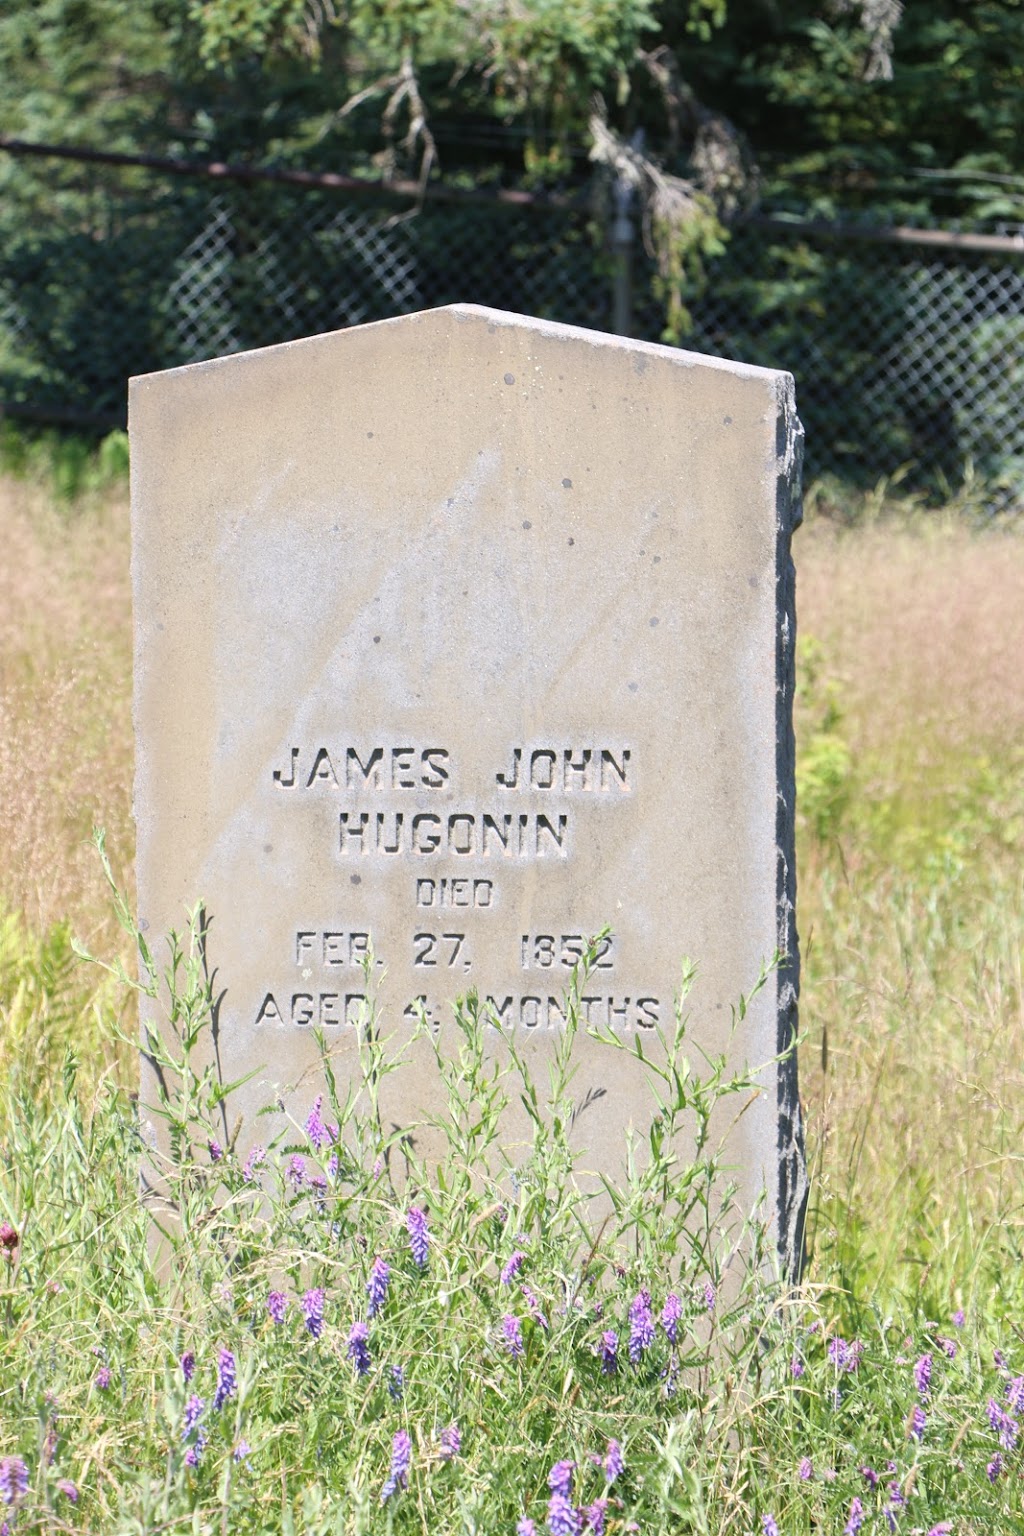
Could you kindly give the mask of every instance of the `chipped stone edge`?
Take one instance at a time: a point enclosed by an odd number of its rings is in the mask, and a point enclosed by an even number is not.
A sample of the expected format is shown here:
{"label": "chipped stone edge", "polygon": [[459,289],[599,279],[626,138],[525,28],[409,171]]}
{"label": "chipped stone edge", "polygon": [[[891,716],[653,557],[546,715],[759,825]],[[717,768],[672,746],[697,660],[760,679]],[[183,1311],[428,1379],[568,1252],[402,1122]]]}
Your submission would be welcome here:
{"label": "chipped stone edge", "polygon": [[776,375],[777,436],[776,453],[776,741],[777,948],[783,958],[777,974],[777,1114],[778,1139],[777,1232],[781,1273],[794,1282],[799,1280],[804,1262],[804,1231],[809,1192],[797,1066],[798,1011],[800,960],[796,918],[795,787],[795,740],[793,718],[796,648],[795,576],[790,539],[802,520],[801,484],[804,432],[796,411],[794,380],[787,374]]}

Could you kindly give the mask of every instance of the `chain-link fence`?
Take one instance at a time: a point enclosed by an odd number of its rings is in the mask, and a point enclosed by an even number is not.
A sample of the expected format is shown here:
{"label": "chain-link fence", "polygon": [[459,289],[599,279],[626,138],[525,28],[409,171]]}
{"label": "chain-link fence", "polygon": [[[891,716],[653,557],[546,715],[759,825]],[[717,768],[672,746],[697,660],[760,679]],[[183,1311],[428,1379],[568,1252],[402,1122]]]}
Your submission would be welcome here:
{"label": "chain-link fence", "polygon": [[[629,262],[595,207],[440,191],[411,214],[409,200],[348,186],[296,185],[251,176],[170,173],[170,168],[0,154],[0,399],[11,412],[98,425],[123,421],[126,379],[130,375],[452,302],[474,302],[606,330],[631,307],[633,335],[659,340],[664,317],[651,295],[652,266],[637,239]],[[792,371],[808,436],[808,468],[867,484],[907,466],[911,482],[933,490],[957,483],[968,461],[991,486],[994,505],[1024,498],[1024,238],[1015,234],[842,231],[765,217],[739,228],[689,301],[694,323],[686,347]]]}

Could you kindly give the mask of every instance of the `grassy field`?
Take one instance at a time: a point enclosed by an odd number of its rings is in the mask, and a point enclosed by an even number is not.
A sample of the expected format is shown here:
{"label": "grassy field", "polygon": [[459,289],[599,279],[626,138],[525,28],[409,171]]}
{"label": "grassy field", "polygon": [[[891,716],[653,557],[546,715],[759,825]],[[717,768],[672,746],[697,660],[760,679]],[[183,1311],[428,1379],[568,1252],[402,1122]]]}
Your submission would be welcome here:
{"label": "grassy field", "polygon": [[[751,1531],[857,1530],[859,1495],[879,1530],[1023,1530],[1020,1472],[976,1475],[953,1524],[941,1523],[985,1402],[992,1347],[1013,1348],[1023,1370],[1024,1246],[1024,537],[1011,527],[970,527],[964,518],[875,505],[851,527],[828,515],[824,496],[816,497],[796,544],[801,671],[798,706],[800,927],[804,962],[801,1071],[813,1181],[804,1336],[808,1375],[840,1412],[836,1338],[872,1339],[879,1375],[848,1426],[814,1429],[815,1461],[829,1460],[833,1476],[779,1482],[778,1465],[802,1462],[783,1388],[773,1385],[739,1413],[732,1387],[718,1440],[705,1425],[699,1454],[718,1457],[714,1499],[683,1498],[663,1468],[697,1454],[670,1408],[643,1408],[636,1372],[618,1410],[572,1421],[577,1455],[587,1436],[603,1455],[617,1423],[658,1425],[643,1491],[607,1504],[608,1529]],[[6,1174],[0,1219],[40,1222],[92,1168],[117,1243],[141,1241],[131,1208],[130,1150],[122,1094],[135,1086],[133,1052],[116,1038],[118,1020],[130,1029],[131,1001],[113,981],[74,959],[72,933],[97,954],[131,961],[129,941],[116,923],[89,831],[102,823],[119,883],[132,892],[129,570],[126,492],[116,477],[72,501],[56,499],[42,477],[0,480],[0,844],[0,1132]],[[202,1486],[180,1460],[134,1480],[130,1432],[103,1417],[103,1394],[88,1376],[63,1390],[77,1432],[75,1478],[90,1490],[79,1527],[149,1531],[240,1500],[239,1529],[286,1529],[287,1478],[275,1463],[276,1494],[246,1486],[225,1430],[217,1482]],[[948,1425],[939,1463],[903,1474],[929,1492],[918,1525],[859,1476],[867,1438],[924,1450],[901,1428],[910,1355],[941,1358],[936,1331],[965,1313],[964,1379],[945,1383]],[[53,1242],[77,1275],[74,1310],[50,1321],[105,1365],[117,1313],[147,1315],[154,1281],[126,1269],[115,1302],[84,1213]],[[416,1515],[361,1489],[344,1520],[294,1501],[294,1529],[514,1529],[517,1492],[492,1492],[495,1523],[472,1524],[490,1447],[443,1518],[421,1492]],[[156,1398],[184,1411],[166,1373],[184,1339],[183,1292],[131,1336],[143,1387],[122,1386],[146,1424],[146,1445],[168,1439]],[[556,1434],[528,1390],[480,1376],[473,1411],[479,1423],[511,1412],[540,1465]],[[206,1208],[191,1253],[207,1326],[225,1333],[223,1235]],[[0,1416],[25,1457],[26,1413],[45,1451],[49,1408],[26,1409],[7,1379]],[[660,1258],[656,1241],[622,1280],[620,1336],[631,1335],[637,1298]],[[307,1466],[313,1419],[285,1431],[278,1399],[266,1412],[293,1466]],[[8,1288],[8,1369],[16,1374],[33,1322]],[[72,1518],[39,1454],[36,1492],[53,1530]],[[751,1332],[748,1314],[743,1372],[770,1381],[765,1325]],[[550,1369],[580,1371],[578,1341],[553,1342]],[[459,1229],[475,1264],[498,1263],[502,1243],[483,1253],[479,1229]],[[275,1365],[305,1404],[311,1363]],[[453,1458],[416,1440],[413,1460],[436,1469]],[[426,1303],[408,1292],[409,1328],[429,1329]],[[535,1466],[534,1516],[540,1526],[550,1493]],[[547,1273],[570,1262],[556,1233],[546,1252]],[[373,1422],[345,1396],[331,1411]],[[309,1279],[307,1259],[291,1265],[297,1293]],[[795,1358],[792,1331],[782,1331],[779,1360]],[[431,1219],[458,1223],[440,1197]],[[246,1196],[238,1171],[227,1206]],[[300,1241],[273,1228],[271,1247]],[[354,1360],[343,1332],[336,1357]],[[116,1123],[97,1106],[121,1105]],[[81,1211],[102,1209],[90,1190]],[[32,1295],[45,1296],[45,1264]]]}

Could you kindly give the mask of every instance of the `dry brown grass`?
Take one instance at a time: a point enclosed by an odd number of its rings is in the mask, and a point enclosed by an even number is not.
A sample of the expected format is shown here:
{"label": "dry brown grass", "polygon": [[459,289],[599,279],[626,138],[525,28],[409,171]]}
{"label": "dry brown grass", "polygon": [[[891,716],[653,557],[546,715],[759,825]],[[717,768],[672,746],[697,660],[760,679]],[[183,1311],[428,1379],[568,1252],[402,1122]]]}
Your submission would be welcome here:
{"label": "dry brown grass", "polygon": [[124,493],[57,511],[44,491],[0,477],[0,690],[0,904],[21,913],[38,932],[66,919],[87,943],[110,949],[118,944],[98,861],[88,842],[94,825],[105,825],[112,853],[124,883],[132,881],[133,854],[130,803],[133,754],[130,709],[131,643],[127,497]]}

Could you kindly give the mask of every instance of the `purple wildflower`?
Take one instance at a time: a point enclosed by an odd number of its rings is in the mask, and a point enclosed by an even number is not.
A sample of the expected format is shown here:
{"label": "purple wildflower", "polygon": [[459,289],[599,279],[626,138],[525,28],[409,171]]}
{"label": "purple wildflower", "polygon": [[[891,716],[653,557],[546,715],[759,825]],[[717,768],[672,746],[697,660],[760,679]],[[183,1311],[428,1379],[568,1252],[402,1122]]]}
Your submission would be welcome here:
{"label": "purple wildflower", "polygon": [[337,1152],[332,1151],[327,1163],[327,1177],[332,1180],[337,1180],[339,1174],[340,1162]]}
{"label": "purple wildflower", "polygon": [[187,1465],[195,1469],[199,1464],[208,1439],[201,1426],[197,1431],[194,1443],[188,1447],[184,1458]]}
{"label": "purple wildflower", "polygon": [[954,1313],[951,1320],[954,1327],[961,1330],[964,1326],[965,1320],[965,1315],[962,1308],[958,1308]]}
{"label": "purple wildflower", "polygon": [[675,1293],[670,1293],[667,1298],[661,1314],[661,1323],[670,1344],[674,1347],[677,1342],[679,1325],[682,1315],[682,1303],[680,1297]]}
{"label": "purple wildflower", "polygon": [[101,1391],[107,1391],[111,1384],[111,1372],[108,1366],[101,1365],[94,1378],[94,1384],[97,1389]]}
{"label": "purple wildflower", "polygon": [[232,1452],[232,1458],[234,1462],[238,1463],[248,1458],[251,1454],[251,1448],[244,1438],[239,1440]]}
{"label": "purple wildflower", "polygon": [[283,1292],[271,1290],[268,1294],[266,1302],[267,1311],[274,1324],[278,1325],[283,1324],[288,1306],[288,1296]]}
{"label": "purple wildflower", "polygon": [[892,1505],[896,1508],[903,1508],[906,1504],[906,1497],[899,1482],[894,1481],[889,1484],[889,1499]]}
{"label": "purple wildflower", "polygon": [[615,1439],[610,1439],[607,1444],[605,1455],[602,1463],[606,1483],[610,1484],[620,1477],[624,1469],[624,1460],[620,1442]]}
{"label": "purple wildflower", "polygon": [[779,1529],[777,1523],[771,1514],[764,1514],[762,1521],[763,1536],[779,1536]]}
{"label": "purple wildflower", "polygon": [[182,1439],[186,1439],[195,1427],[204,1412],[205,1406],[204,1399],[197,1394],[193,1393],[186,1404],[183,1420]]}
{"label": "purple wildflower", "polygon": [[651,1308],[650,1292],[642,1287],[629,1308],[630,1336],[628,1350],[631,1363],[637,1365],[653,1342],[655,1334],[655,1326]]}
{"label": "purple wildflower", "polygon": [[306,1167],[304,1158],[296,1153],[290,1160],[286,1174],[287,1178],[297,1191],[305,1180]]}
{"label": "purple wildflower", "polygon": [[580,1536],[580,1527],[577,1511],[568,1498],[559,1493],[554,1493],[548,1504],[547,1525],[551,1536]]}
{"label": "purple wildflower", "polygon": [[536,1536],[536,1529],[534,1521],[524,1516],[517,1524],[516,1529],[517,1536]]}
{"label": "purple wildflower", "polygon": [[947,1521],[943,1521],[931,1528],[928,1533],[928,1536],[949,1536],[953,1529],[952,1524]]}
{"label": "purple wildflower", "polygon": [[584,1529],[592,1532],[594,1536],[604,1536],[607,1501],[600,1497],[581,1511],[585,1521]]}
{"label": "purple wildflower", "polygon": [[997,1348],[993,1352],[993,1359],[995,1367],[1001,1371],[1006,1369],[1005,1359],[1001,1350]]}
{"label": "purple wildflower", "polygon": [[911,1413],[908,1433],[911,1438],[922,1440],[926,1424],[926,1414],[922,1406],[918,1403]]}
{"label": "purple wildflower", "polygon": [[800,1355],[794,1354],[790,1363],[790,1370],[791,1376],[795,1379],[801,1378],[805,1372],[805,1363]]}
{"label": "purple wildflower", "polygon": [[856,1536],[863,1524],[864,1514],[862,1502],[856,1495],[851,1502],[848,1521],[844,1529],[844,1536]]}
{"label": "purple wildflower", "polygon": [[877,1488],[879,1481],[879,1476],[870,1466],[864,1465],[859,1468],[861,1474],[872,1490]]}
{"label": "purple wildflower", "polygon": [[603,1332],[601,1341],[600,1354],[602,1365],[602,1373],[610,1375],[615,1374],[618,1368],[618,1334],[610,1329]]}
{"label": "purple wildflower", "polygon": [[180,1366],[185,1384],[187,1384],[192,1380],[195,1369],[195,1356],[193,1351],[187,1350],[180,1356]]}
{"label": "purple wildflower", "polygon": [[215,1164],[219,1162],[223,1157],[223,1149],[216,1139],[210,1138],[208,1141],[208,1152],[211,1162]]}
{"label": "purple wildflower", "polygon": [[390,1278],[390,1269],[387,1263],[379,1257],[374,1257],[366,1288],[369,1300],[368,1315],[372,1319],[382,1310],[387,1296]]}
{"label": "purple wildflower", "polygon": [[1018,1414],[1024,1412],[1024,1375],[1020,1375],[1010,1381],[1006,1386],[1006,1394],[1011,1410]]}
{"label": "purple wildflower", "polygon": [[22,1458],[15,1456],[0,1459],[0,1497],[5,1505],[13,1505],[27,1494],[29,1477],[27,1465]]}
{"label": "purple wildflower", "polygon": [[799,1463],[798,1474],[800,1480],[805,1481],[813,1480],[813,1464],[811,1458],[804,1456]]}
{"label": "purple wildflower", "polygon": [[507,1286],[515,1279],[526,1258],[525,1251],[516,1248],[500,1272],[500,1283]]}
{"label": "purple wildflower", "polygon": [[359,1376],[365,1376],[370,1370],[370,1356],[368,1344],[369,1334],[368,1325],[362,1321],[357,1321],[352,1324],[348,1337],[346,1348],[346,1354],[352,1362]]}
{"label": "purple wildflower", "polygon": [[458,1425],[453,1422],[440,1432],[440,1456],[442,1460],[450,1461],[455,1459],[461,1451],[461,1435]]}
{"label": "purple wildflower", "polygon": [[933,1358],[931,1353],[925,1353],[918,1360],[914,1366],[913,1373],[916,1388],[921,1399],[925,1400],[929,1397],[932,1370]]}
{"label": "purple wildflower", "polygon": [[428,1264],[429,1250],[428,1218],[426,1210],[413,1206],[407,1212],[406,1222],[412,1256],[415,1264],[421,1269],[425,1269]]}
{"label": "purple wildflower", "polygon": [[837,1370],[846,1370],[849,1346],[843,1338],[837,1335],[829,1341],[827,1348],[827,1358]]}
{"label": "purple wildflower", "polygon": [[325,1296],[324,1290],[320,1287],[306,1291],[300,1300],[307,1330],[314,1339],[319,1339],[322,1334]]}
{"label": "purple wildflower", "polygon": [[396,1364],[391,1367],[388,1380],[388,1392],[393,1401],[400,1402],[404,1394],[404,1371],[401,1365]]}
{"label": "purple wildflower", "polygon": [[992,1459],[986,1466],[986,1475],[989,1481],[994,1484],[1002,1473],[1003,1469],[1003,1458],[1000,1452],[997,1452]]}
{"label": "purple wildflower", "polygon": [[381,1503],[385,1502],[398,1488],[407,1488],[412,1449],[410,1435],[403,1429],[394,1434],[390,1471],[381,1493]]}
{"label": "purple wildflower", "polygon": [[704,1302],[707,1312],[710,1314],[714,1312],[716,1304],[716,1294],[715,1289],[710,1280],[704,1283],[703,1292]]}
{"label": "purple wildflower", "polygon": [[234,1354],[225,1347],[220,1350],[218,1360],[218,1381],[213,1403],[213,1411],[219,1411],[230,1397],[234,1396],[236,1391],[236,1364]]}
{"label": "purple wildflower", "polygon": [[513,1358],[521,1358],[525,1353],[520,1324],[518,1317],[513,1314],[506,1314],[502,1320],[502,1333],[506,1349]]}
{"label": "purple wildflower", "polygon": [[941,1335],[938,1335],[936,1340],[938,1347],[942,1349],[943,1353],[951,1360],[955,1360],[958,1350],[958,1346],[955,1340]]}
{"label": "purple wildflower", "polygon": [[551,1492],[567,1499],[571,1496],[572,1477],[576,1467],[576,1463],[569,1460],[560,1460],[553,1465],[550,1471],[548,1481]]}
{"label": "purple wildflower", "polygon": [[321,1117],[321,1110],[323,1099],[323,1095],[318,1095],[307,1118],[305,1129],[311,1144],[316,1152],[319,1153],[328,1140],[328,1133]]}
{"label": "purple wildflower", "polygon": [[521,1288],[522,1295],[530,1312],[541,1328],[547,1331],[548,1323],[537,1297],[525,1283]]}
{"label": "purple wildflower", "polygon": [[266,1148],[258,1144],[252,1147],[243,1168],[243,1179],[247,1182],[254,1182],[256,1169],[266,1161]]}
{"label": "purple wildflower", "polygon": [[79,1491],[77,1485],[72,1481],[68,1479],[58,1479],[56,1486],[59,1492],[66,1497],[73,1503],[77,1503],[79,1496]]}

